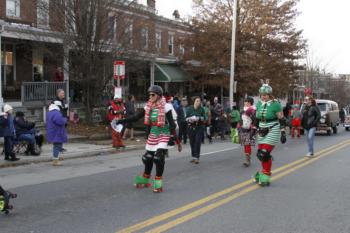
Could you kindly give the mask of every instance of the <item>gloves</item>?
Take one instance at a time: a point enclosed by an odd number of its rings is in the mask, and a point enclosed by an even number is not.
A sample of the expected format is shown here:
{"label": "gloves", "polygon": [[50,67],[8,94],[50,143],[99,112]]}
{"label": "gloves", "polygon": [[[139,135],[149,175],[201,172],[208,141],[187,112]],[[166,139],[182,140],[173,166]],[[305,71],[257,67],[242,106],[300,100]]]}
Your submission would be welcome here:
{"label": "gloves", "polygon": [[287,139],[286,138],[286,134],[284,130],[282,132],[281,130],[281,135],[280,140],[282,144],[286,143]]}

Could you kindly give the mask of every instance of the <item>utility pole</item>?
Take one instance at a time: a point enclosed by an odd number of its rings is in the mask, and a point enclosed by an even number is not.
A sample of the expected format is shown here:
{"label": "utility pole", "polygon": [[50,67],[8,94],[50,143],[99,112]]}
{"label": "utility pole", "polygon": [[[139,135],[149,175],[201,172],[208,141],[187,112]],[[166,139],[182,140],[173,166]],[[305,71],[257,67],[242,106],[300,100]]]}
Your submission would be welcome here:
{"label": "utility pole", "polygon": [[234,75],[235,57],[235,47],[236,33],[236,29],[237,11],[237,1],[239,0],[234,0],[233,5],[233,13],[232,26],[231,53],[231,60],[230,77],[229,96],[230,105],[229,105],[231,108],[232,109],[234,101]]}
{"label": "utility pole", "polygon": [[3,28],[4,27],[2,23],[3,22],[5,21],[0,20],[0,112],[2,111],[3,103],[4,103],[3,99],[2,90],[2,74],[3,76],[1,67],[2,65],[2,42],[1,44],[2,40],[2,36]]}

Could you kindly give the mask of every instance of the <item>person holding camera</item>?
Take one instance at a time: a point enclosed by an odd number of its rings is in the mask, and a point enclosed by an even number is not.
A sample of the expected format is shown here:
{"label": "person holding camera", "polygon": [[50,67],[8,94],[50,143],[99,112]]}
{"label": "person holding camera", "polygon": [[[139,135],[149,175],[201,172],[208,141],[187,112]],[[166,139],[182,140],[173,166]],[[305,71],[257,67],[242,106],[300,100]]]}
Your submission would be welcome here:
{"label": "person holding camera", "polygon": [[262,169],[261,171],[256,173],[253,179],[262,186],[270,184],[271,171],[272,165],[272,157],[271,153],[274,148],[279,142],[284,143],[286,142],[286,137],[285,133],[286,121],[283,114],[282,107],[279,101],[274,98],[272,94],[272,87],[267,83],[263,83],[259,90],[260,98],[256,106],[256,118],[258,122],[256,125],[258,125],[258,133],[257,142],[258,146],[257,157],[261,161]]}

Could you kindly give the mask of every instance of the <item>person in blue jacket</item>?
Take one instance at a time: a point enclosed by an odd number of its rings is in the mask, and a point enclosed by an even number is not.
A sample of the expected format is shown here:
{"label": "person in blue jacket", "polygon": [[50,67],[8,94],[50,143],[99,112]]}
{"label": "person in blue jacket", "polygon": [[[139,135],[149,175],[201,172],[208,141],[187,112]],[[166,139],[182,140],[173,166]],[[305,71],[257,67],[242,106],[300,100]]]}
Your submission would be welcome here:
{"label": "person in blue jacket", "polygon": [[47,123],[46,127],[47,139],[48,142],[53,143],[53,161],[52,165],[57,166],[61,165],[60,161],[59,160],[59,154],[62,150],[63,144],[67,142],[67,134],[65,125],[67,124],[67,118],[62,114],[60,110],[61,102],[59,101],[54,101],[54,102],[50,104],[48,113],[47,114]]}
{"label": "person in blue jacket", "polygon": [[20,160],[18,159],[13,151],[13,142],[16,136],[15,130],[12,113],[13,113],[13,109],[11,105],[5,103],[4,107],[4,111],[0,117],[0,137],[4,137],[4,149],[5,157],[4,159],[8,161],[15,161]]}

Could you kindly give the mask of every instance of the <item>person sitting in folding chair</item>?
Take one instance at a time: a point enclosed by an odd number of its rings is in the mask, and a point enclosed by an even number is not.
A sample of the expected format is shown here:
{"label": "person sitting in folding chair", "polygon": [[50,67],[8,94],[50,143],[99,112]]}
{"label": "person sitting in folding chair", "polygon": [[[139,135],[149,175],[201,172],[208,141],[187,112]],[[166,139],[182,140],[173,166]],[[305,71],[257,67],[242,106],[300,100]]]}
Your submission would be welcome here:
{"label": "person sitting in folding chair", "polygon": [[20,111],[18,111],[14,120],[14,124],[16,133],[16,140],[20,142],[20,141],[24,141],[28,142],[28,144],[27,149],[25,153],[28,155],[33,155],[35,156],[40,155],[40,152],[36,151],[35,146],[36,142],[35,131],[35,123],[26,121],[24,117],[24,113]]}

